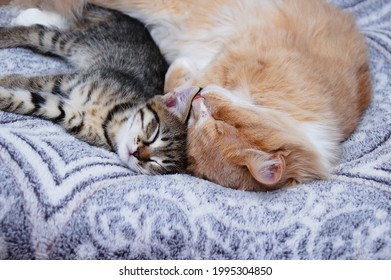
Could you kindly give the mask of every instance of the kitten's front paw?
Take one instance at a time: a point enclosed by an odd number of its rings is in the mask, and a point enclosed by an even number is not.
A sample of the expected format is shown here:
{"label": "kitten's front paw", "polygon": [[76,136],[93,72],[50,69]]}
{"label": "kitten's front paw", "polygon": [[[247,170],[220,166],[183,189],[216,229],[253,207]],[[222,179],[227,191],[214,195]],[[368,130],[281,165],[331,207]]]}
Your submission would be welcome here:
{"label": "kitten's front paw", "polygon": [[33,25],[38,24],[49,27],[56,27],[60,29],[66,29],[70,27],[69,22],[64,18],[58,14],[47,11],[43,11],[36,8],[29,8],[31,9],[22,10],[17,17],[12,20],[11,25],[14,26],[29,26]]}
{"label": "kitten's front paw", "polygon": [[4,110],[11,106],[12,102],[12,96],[11,91],[1,86],[0,87],[0,110]]}
{"label": "kitten's front paw", "polygon": [[10,89],[0,86],[0,110],[17,113],[26,114],[31,114],[29,113],[35,109],[35,105],[32,101],[32,97],[30,92],[26,90],[22,89]]}

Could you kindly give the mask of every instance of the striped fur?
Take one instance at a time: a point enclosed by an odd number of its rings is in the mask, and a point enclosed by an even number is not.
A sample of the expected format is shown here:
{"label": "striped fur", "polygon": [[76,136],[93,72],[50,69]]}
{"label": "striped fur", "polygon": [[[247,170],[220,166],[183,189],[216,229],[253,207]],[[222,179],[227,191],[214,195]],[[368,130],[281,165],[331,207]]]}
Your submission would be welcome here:
{"label": "striped fur", "polygon": [[12,75],[0,78],[0,109],[21,114],[32,115],[53,121],[61,125],[75,136],[93,145],[117,152],[122,161],[137,173],[152,174],[173,173],[185,171],[186,165],[186,129],[183,116],[179,115],[176,106],[167,106],[165,101],[173,96],[163,96],[164,76],[167,69],[166,62],[144,26],[136,20],[116,12],[88,5],[82,21],[78,22],[76,26],[64,31],[42,26],[0,28],[0,48],[27,47],[43,53],[50,53],[63,57],[75,67],[75,73],[35,77],[26,77],[18,75]]}

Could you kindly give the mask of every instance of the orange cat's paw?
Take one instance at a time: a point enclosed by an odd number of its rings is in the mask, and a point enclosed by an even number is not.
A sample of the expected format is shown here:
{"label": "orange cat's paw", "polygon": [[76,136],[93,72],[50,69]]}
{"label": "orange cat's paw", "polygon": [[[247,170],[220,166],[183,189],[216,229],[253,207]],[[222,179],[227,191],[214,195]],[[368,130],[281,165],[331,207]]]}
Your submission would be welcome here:
{"label": "orange cat's paw", "polygon": [[203,88],[203,89],[200,93],[201,96],[206,100],[207,104],[208,104],[213,107],[217,106],[218,107],[224,104],[224,103],[229,104],[234,104],[241,107],[251,107],[251,100],[249,101],[236,93],[230,91],[226,89],[216,85],[210,85],[208,86]]}
{"label": "orange cat's paw", "polygon": [[179,58],[172,63],[168,70],[166,74],[165,81],[165,86],[164,91],[169,92],[173,91],[179,88],[187,88],[194,85],[191,84],[195,74],[195,67],[192,62],[188,59],[184,58]]}

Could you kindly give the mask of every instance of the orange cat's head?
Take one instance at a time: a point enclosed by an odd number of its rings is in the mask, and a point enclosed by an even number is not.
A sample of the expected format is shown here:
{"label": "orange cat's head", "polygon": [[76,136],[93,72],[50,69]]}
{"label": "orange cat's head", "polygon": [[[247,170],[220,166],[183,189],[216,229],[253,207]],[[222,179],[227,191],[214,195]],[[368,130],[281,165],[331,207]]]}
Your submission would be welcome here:
{"label": "orange cat's head", "polygon": [[324,163],[321,156],[301,125],[305,123],[316,123],[319,117],[324,113],[327,102],[323,95],[315,94],[323,91],[322,85],[312,75],[317,75],[307,58],[286,47],[293,43],[283,35],[282,43],[274,48],[246,48],[244,44],[255,45],[263,43],[256,39],[249,42],[242,40],[229,46],[216,59],[197,83],[203,88],[199,98],[194,99],[188,127],[188,138],[189,172],[194,175],[234,189],[259,190],[274,189],[313,179],[327,178],[329,165]]}
{"label": "orange cat's head", "polygon": [[[204,88],[199,97],[194,100],[188,127],[188,138],[189,172],[197,176],[230,188],[250,190],[263,190],[272,189],[317,179],[324,179],[329,176],[331,167],[335,164],[339,156],[340,141],[352,132],[368,102],[360,107],[361,97],[357,91],[357,67],[366,61],[321,59],[318,55],[309,55],[305,44],[300,44],[295,36],[285,31],[271,31],[261,38],[254,37],[236,39],[226,45],[224,51],[220,52],[194,83]],[[339,68],[334,68],[335,60],[340,61]],[[365,90],[362,95],[369,96],[371,91]],[[366,82],[368,76],[367,71],[364,77]],[[257,34],[255,30],[249,34]]]}
{"label": "orange cat's head", "polygon": [[216,86],[212,86],[204,89],[200,96],[196,97],[193,102],[193,107],[189,121],[188,136],[189,171],[194,175],[220,184],[230,188],[259,191],[276,188],[315,178],[324,178],[328,172],[321,166],[316,155],[309,145],[304,144],[299,135],[295,135],[294,130],[289,130],[289,124],[281,117],[272,110],[248,106],[244,107],[224,95],[225,89]]}

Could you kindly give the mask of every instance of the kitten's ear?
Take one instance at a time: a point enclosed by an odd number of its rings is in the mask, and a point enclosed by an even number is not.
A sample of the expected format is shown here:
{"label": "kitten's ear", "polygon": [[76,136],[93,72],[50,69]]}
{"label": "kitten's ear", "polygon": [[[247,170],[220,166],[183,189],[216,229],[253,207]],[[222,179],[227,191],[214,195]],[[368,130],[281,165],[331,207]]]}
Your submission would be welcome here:
{"label": "kitten's ear", "polygon": [[186,120],[191,108],[192,101],[196,94],[199,92],[200,88],[198,87],[189,87],[191,88],[179,89],[168,93],[163,96],[164,102],[168,110],[175,114],[180,119],[183,124]]}
{"label": "kitten's ear", "polygon": [[273,186],[277,184],[281,179],[285,171],[285,160],[283,156],[279,154],[274,155],[265,152],[252,149],[245,150],[244,159],[245,164],[255,179],[262,184],[266,186]]}

